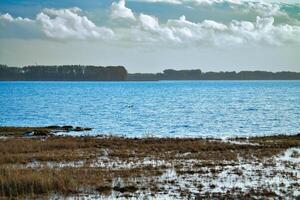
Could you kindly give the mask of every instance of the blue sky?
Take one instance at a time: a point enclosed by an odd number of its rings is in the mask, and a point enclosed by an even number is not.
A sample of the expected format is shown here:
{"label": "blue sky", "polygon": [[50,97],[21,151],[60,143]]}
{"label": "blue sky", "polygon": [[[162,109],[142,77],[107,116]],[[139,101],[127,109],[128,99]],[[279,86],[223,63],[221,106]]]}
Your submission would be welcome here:
{"label": "blue sky", "polygon": [[45,1],[29,0],[15,0],[11,1],[0,1],[0,59],[2,63],[14,66],[19,66],[33,64],[82,64],[105,65],[123,65],[131,72],[158,72],[166,68],[186,69],[191,68],[200,68],[205,71],[250,70],[287,71],[285,70],[300,71],[300,60],[298,55],[300,50],[300,4],[293,0],[287,1],[209,0],[131,0],[123,1],[91,0],[87,1],[77,0],[49,0]]}

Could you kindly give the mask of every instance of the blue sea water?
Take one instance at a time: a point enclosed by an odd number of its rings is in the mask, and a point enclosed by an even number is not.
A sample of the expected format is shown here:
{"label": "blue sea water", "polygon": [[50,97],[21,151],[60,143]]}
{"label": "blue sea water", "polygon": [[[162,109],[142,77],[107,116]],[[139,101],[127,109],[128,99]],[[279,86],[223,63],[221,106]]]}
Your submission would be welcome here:
{"label": "blue sea water", "polygon": [[147,136],[151,135],[171,137],[185,137],[190,136],[209,137],[244,136],[278,134],[292,134],[300,132],[300,81],[162,81],[158,82],[0,82],[0,126],[35,126],[58,125],[69,125],[91,127],[95,129],[88,134],[115,134],[129,136]]}

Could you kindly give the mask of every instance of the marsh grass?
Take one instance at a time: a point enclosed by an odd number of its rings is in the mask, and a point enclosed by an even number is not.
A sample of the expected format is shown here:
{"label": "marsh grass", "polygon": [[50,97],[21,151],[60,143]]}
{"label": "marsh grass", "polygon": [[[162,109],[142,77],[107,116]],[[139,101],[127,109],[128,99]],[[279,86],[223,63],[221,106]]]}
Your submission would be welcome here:
{"label": "marsh grass", "polygon": [[[61,195],[67,195],[79,193],[86,191],[104,194],[108,194],[113,190],[126,194],[133,193],[139,190],[145,190],[147,187],[143,180],[149,180],[149,189],[155,193],[163,191],[155,183],[151,183],[154,177],[161,176],[164,171],[169,167],[164,164],[157,166],[137,166],[130,168],[118,168],[113,165],[109,167],[91,167],[90,165],[101,156],[107,158],[108,163],[117,159],[125,163],[142,161],[146,158],[150,158],[154,160],[162,160],[172,164],[177,173],[184,175],[204,174],[211,173],[216,175],[220,172],[215,166],[223,166],[232,165],[229,163],[238,161],[239,157],[246,159],[254,159],[260,162],[264,162],[264,158],[268,158],[277,154],[288,148],[295,147],[300,147],[300,139],[299,135],[293,136],[281,136],[257,137],[248,139],[242,138],[235,139],[238,141],[247,141],[260,144],[258,146],[233,144],[214,139],[178,138],[135,138],[105,137],[101,138],[95,137],[65,137],[59,136],[31,138],[29,137],[20,137],[20,132],[24,131],[22,127],[21,130],[11,128],[9,133],[14,137],[9,137],[5,139],[0,139],[0,197],[33,197],[37,195],[46,195],[57,193]],[[33,168],[26,165],[36,162],[41,164],[46,163],[62,163],[75,162],[82,160],[83,164],[79,166],[57,167],[52,167],[47,165]],[[125,181],[123,185],[113,185],[115,178],[120,178]],[[184,160],[197,160],[202,162],[195,162],[186,170],[187,163]],[[235,174],[242,176],[241,171],[234,171]],[[171,179],[167,184],[173,184]],[[203,172],[202,167],[208,168]],[[185,195],[189,195],[182,191]]]}
{"label": "marsh grass", "polygon": [[29,195],[32,196],[42,194],[46,194],[52,192],[58,192],[62,194],[67,194],[71,192],[75,192],[77,188],[75,180],[67,173],[61,173],[60,171],[48,170],[49,169],[43,170],[35,170],[13,169],[8,169],[2,168],[0,171],[1,175],[0,180],[0,195],[3,196],[12,197]]}

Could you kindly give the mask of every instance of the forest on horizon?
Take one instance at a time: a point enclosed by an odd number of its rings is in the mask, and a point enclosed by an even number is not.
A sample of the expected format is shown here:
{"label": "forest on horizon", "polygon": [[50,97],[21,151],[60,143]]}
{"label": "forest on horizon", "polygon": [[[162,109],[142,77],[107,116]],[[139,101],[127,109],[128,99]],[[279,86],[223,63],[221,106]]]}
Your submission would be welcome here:
{"label": "forest on horizon", "polygon": [[35,65],[20,67],[9,67],[6,65],[0,65],[0,81],[149,81],[172,80],[300,80],[300,73],[287,71],[278,72],[258,71],[243,71],[237,72],[233,71],[219,72],[202,72],[200,69],[184,70],[165,69],[162,73],[128,73],[124,66],[109,66],[105,67],[101,66],[83,65],[61,65],[57,66]]}

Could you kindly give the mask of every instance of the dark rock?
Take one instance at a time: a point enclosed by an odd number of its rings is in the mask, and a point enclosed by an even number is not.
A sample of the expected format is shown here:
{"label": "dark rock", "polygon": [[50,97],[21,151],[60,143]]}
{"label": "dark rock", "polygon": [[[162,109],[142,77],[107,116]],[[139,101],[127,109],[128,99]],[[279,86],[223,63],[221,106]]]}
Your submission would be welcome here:
{"label": "dark rock", "polygon": [[34,132],[32,131],[27,131],[23,133],[23,136],[27,136],[27,137],[35,135],[34,134]]}
{"label": "dark rock", "polygon": [[81,127],[76,127],[76,128],[72,130],[74,131],[84,131],[85,129]]}
{"label": "dark rock", "polygon": [[93,129],[89,128],[79,127],[74,127],[76,128],[72,129],[72,131],[89,131]]}
{"label": "dark rock", "polygon": [[128,192],[132,193],[137,191],[139,189],[137,187],[133,186],[128,186],[120,187],[116,186],[112,188],[114,189],[114,190],[122,193],[127,192]]}
{"label": "dark rock", "polygon": [[99,192],[102,193],[108,193],[112,190],[111,186],[99,186],[95,189]]}
{"label": "dark rock", "polygon": [[52,125],[54,126],[50,126],[44,127],[52,130],[58,130],[62,128],[60,126]]}
{"label": "dark rock", "polygon": [[34,133],[33,137],[34,136],[48,136],[52,135],[50,131],[48,130],[35,130],[33,131]]}
{"label": "dark rock", "polygon": [[23,136],[31,137],[32,136],[49,136],[54,135],[49,131],[51,130],[34,130],[32,131],[25,131],[27,132],[23,133]]}
{"label": "dark rock", "polygon": [[73,130],[73,126],[62,126],[61,128],[64,130],[68,131],[72,131]]}

